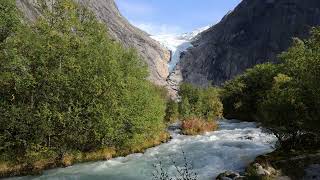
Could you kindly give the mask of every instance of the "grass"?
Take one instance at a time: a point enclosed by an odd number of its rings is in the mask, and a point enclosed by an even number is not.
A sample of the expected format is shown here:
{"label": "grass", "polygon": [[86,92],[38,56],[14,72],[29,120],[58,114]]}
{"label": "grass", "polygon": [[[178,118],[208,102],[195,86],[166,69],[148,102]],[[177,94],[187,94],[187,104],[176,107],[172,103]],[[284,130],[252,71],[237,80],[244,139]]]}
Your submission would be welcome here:
{"label": "grass", "polygon": [[26,163],[6,162],[0,162],[0,178],[3,177],[21,176],[28,175],[40,175],[44,170],[61,167],[67,167],[77,163],[91,162],[92,161],[108,160],[115,157],[124,156],[134,153],[143,153],[147,149],[168,141],[170,139],[170,135],[166,132],[161,132],[158,136],[149,138],[144,140],[144,143],[136,143],[131,145],[124,149],[117,149],[113,147],[109,148],[105,148],[90,152],[69,152],[64,154],[62,158],[57,155],[52,153],[49,157],[45,156],[42,158],[38,157],[36,161]]}
{"label": "grass", "polygon": [[202,119],[196,118],[189,118],[182,121],[181,129],[182,127],[182,133],[186,135],[197,135],[216,130],[218,127],[216,121],[207,121]]}

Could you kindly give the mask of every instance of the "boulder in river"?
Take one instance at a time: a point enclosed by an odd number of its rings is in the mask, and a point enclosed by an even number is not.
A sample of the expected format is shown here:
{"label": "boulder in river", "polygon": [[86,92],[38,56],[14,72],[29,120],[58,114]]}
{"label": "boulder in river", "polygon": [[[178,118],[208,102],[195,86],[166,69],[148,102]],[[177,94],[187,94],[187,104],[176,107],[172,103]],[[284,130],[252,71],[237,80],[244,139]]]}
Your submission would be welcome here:
{"label": "boulder in river", "polygon": [[237,172],[231,171],[226,171],[226,172],[219,174],[216,178],[216,180],[240,180],[244,178],[244,176],[239,176],[241,175]]}

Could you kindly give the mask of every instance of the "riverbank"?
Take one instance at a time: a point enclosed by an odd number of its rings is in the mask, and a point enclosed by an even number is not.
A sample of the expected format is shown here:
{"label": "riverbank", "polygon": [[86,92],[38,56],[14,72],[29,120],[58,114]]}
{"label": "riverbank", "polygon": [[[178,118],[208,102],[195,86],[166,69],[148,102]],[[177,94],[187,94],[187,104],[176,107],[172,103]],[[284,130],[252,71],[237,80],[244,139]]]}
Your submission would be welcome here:
{"label": "riverbank", "polygon": [[[167,143],[162,143],[161,145],[148,149],[143,153],[137,153],[119,157],[106,161],[101,161],[77,164],[67,168],[58,168],[45,171],[41,176],[33,177],[34,180],[49,179],[78,179],[83,180],[90,179],[105,180],[103,179],[122,180],[126,179],[137,180],[152,180],[152,175],[155,170],[154,165],[162,164],[164,170],[169,173],[170,177],[175,177],[175,168],[172,162],[173,161],[179,165],[183,165],[183,156],[181,150],[183,150],[188,161],[192,163],[193,171],[197,173],[199,180],[211,180],[226,169],[236,170],[243,169],[259,155],[265,154],[273,151],[273,147],[276,140],[274,136],[264,132],[263,129],[257,127],[256,123],[231,120],[220,120],[218,123],[219,127],[216,131],[203,134],[204,135],[190,136],[182,135],[180,129],[176,128],[170,128],[170,132],[172,139]],[[20,180],[27,180],[31,177],[21,177]]]}
{"label": "riverbank", "polygon": [[[248,166],[246,171],[250,177],[263,177],[272,179],[273,178],[285,177],[288,179],[297,180],[306,179],[304,180],[313,179],[320,179],[320,167],[318,169],[314,168],[316,172],[311,172],[310,168],[320,166],[320,153],[320,149],[316,150],[312,150],[304,151],[303,150],[295,151],[293,150],[288,152],[288,151],[277,150],[271,153],[264,155],[258,156],[253,163]],[[255,170],[259,167],[260,165],[260,171]]]}
{"label": "riverbank", "polygon": [[216,179],[220,180],[224,178],[228,178],[236,180],[249,180],[253,179],[260,180],[269,180],[273,179],[290,180],[311,180],[315,179],[316,180],[320,179],[320,149],[316,150],[284,151],[278,149],[268,154],[258,156],[253,162],[248,165],[245,171],[240,173],[231,171],[227,171],[219,175]]}
{"label": "riverbank", "polygon": [[144,153],[148,149],[159,145],[168,142],[171,138],[169,132],[162,132],[159,136],[148,139],[142,144],[138,146],[133,146],[127,149],[106,148],[90,152],[70,152],[63,155],[62,157],[57,155],[48,155],[49,157],[38,160],[34,162],[19,163],[11,162],[0,162],[0,178],[18,176],[37,175],[41,175],[45,169],[46,170],[55,168],[66,167],[71,166],[75,164],[95,161],[99,161],[108,160],[117,157],[124,156],[135,153]]}

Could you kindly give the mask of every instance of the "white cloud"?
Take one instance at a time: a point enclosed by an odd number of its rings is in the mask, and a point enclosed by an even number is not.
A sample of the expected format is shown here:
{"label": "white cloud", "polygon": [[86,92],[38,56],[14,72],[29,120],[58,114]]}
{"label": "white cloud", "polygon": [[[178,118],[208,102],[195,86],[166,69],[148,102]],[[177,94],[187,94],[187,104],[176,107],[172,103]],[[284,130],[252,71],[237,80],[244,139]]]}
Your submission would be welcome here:
{"label": "white cloud", "polygon": [[123,11],[129,14],[134,15],[144,15],[152,13],[156,10],[155,9],[151,4],[144,3],[130,2],[126,0],[116,0],[118,7],[120,7],[122,11]]}
{"label": "white cloud", "polygon": [[145,21],[140,18],[142,20],[138,20],[135,18],[140,17],[152,17],[156,12],[157,14],[157,7],[153,7],[152,4],[145,2],[141,2],[126,0],[116,0],[116,2],[122,14],[127,16],[127,17],[131,23],[132,24],[137,27],[143,30],[152,35],[156,35],[173,34],[181,33],[182,29],[181,27],[174,25],[163,24],[150,21],[147,20]]}
{"label": "white cloud", "polygon": [[173,34],[177,34],[181,33],[183,29],[181,27],[173,25],[162,24],[148,23],[141,23],[133,22],[133,25],[143,30],[152,35],[160,35]]}

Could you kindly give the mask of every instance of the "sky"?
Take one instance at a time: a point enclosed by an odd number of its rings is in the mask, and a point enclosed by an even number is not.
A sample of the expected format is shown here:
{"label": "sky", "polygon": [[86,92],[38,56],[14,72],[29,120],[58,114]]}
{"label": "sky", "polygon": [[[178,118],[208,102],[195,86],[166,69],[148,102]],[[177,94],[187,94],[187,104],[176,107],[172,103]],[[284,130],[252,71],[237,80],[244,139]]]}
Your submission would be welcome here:
{"label": "sky", "polygon": [[147,32],[152,35],[175,34],[180,34],[186,32],[190,32],[198,28],[210,25],[213,25],[220,21],[222,17],[239,4],[241,0],[115,0],[122,15],[128,19],[132,24]]}

